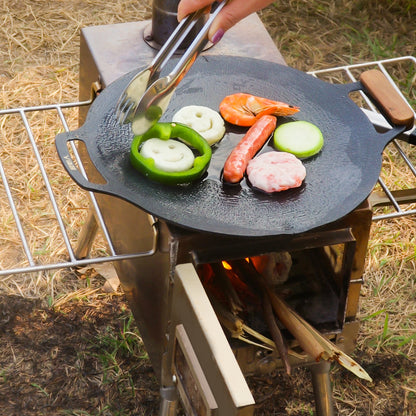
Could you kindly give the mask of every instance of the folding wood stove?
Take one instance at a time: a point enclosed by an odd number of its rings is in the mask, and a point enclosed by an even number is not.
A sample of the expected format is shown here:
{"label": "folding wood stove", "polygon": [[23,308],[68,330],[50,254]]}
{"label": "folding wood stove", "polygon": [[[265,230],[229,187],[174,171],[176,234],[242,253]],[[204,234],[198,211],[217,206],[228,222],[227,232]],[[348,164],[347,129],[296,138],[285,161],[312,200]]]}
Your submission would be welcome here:
{"label": "folding wood stove", "polygon": [[[153,367],[161,386],[161,401],[160,416],[175,415],[178,397],[188,415],[251,415],[254,411],[254,401],[243,375],[266,373],[282,366],[278,354],[265,354],[257,348],[238,345],[229,341],[221,328],[196,271],[197,265],[285,250],[294,253],[305,253],[319,264],[319,271],[334,290],[335,304],[321,323],[323,331],[346,353],[353,351],[358,328],[356,316],[372,213],[367,203],[338,222],[318,231],[310,232],[289,239],[284,237],[269,237],[252,240],[241,238],[224,237],[181,229],[151,216],[123,200],[105,195],[95,195],[115,249],[119,253],[132,253],[143,252],[143,256],[132,260],[124,260],[114,264],[136,320]],[[84,28],[81,33],[80,66],[80,101],[88,99],[92,91],[98,93],[117,78],[148,63],[157,52],[152,47],[151,31],[152,21],[142,21],[122,24]],[[254,57],[279,63],[285,62],[257,16],[252,14],[228,32],[221,42],[203,53]],[[329,374],[329,364],[312,362],[306,357],[293,360],[292,365],[307,365],[311,370],[318,415],[334,415]],[[81,246],[87,247],[97,227],[92,215]],[[88,175],[94,179],[95,172],[84,153],[83,158]],[[80,124],[84,121],[88,109],[80,107]]]}

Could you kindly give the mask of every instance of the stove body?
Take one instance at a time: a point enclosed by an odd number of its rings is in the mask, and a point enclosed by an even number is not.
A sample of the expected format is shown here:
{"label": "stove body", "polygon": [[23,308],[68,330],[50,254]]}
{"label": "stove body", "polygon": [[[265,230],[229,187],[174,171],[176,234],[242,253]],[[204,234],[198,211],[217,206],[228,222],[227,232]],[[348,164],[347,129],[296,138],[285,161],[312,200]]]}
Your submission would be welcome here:
{"label": "stove body", "polygon": [[[372,213],[369,206],[365,204],[343,219],[321,230],[291,237],[271,237],[255,239],[234,238],[180,229],[157,219],[121,199],[105,195],[95,195],[116,251],[124,254],[150,251],[155,246],[154,254],[117,262],[115,267],[137,323],[156,375],[161,383],[161,415],[174,415],[178,392],[187,414],[211,415],[251,415],[254,411],[254,401],[243,376],[249,374],[266,374],[282,366],[277,354],[265,354],[257,348],[230,344],[221,328],[195,271],[198,265],[228,259],[238,259],[277,251],[307,252],[320,257],[321,270],[333,284],[337,301],[330,313],[331,317],[321,329],[344,351],[349,352],[354,348],[358,327],[356,316]],[[92,89],[96,93],[124,74],[147,64],[157,52],[144,39],[149,37],[149,21],[86,28],[82,30],[80,58],[80,100],[89,99]],[[254,57],[279,63],[285,62],[257,16],[251,15],[238,24],[226,34],[221,42],[203,53]],[[305,356],[293,361],[292,365],[307,365],[311,367],[318,415],[333,415],[333,410],[328,372],[330,365],[313,363]],[[94,179],[97,175],[84,149],[79,149],[89,177]],[[92,240],[96,227],[91,216],[84,241]],[[80,124],[85,120],[87,108],[80,108]]]}

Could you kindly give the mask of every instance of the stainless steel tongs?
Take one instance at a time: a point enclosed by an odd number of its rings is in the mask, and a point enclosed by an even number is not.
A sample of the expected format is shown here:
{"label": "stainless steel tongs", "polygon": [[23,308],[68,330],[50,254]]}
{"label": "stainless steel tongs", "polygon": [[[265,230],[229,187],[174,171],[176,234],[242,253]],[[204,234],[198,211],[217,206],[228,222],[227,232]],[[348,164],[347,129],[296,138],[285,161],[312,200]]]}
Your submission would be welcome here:
{"label": "stainless steel tongs", "polygon": [[117,116],[120,123],[132,122],[132,131],[138,135],[143,134],[157,122],[165,111],[176,88],[208,41],[207,34],[214,19],[229,0],[223,0],[210,15],[203,27],[170,73],[164,77],[159,78],[162,69],[175,52],[201,16],[205,13],[206,9],[196,11],[183,19],[166,42],[162,47],[149,66],[134,76],[120,97],[116,106]]}

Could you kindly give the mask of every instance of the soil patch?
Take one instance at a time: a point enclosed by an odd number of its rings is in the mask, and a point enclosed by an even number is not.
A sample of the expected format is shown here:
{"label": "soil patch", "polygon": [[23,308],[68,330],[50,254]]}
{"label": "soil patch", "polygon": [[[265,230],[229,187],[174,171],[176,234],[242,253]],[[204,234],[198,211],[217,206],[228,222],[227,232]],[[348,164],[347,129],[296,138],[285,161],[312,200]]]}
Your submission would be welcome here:
{"label": "soil patch", "polygon": [[156,414],[159,405],[158,386],[152,370],[138,336],[123,295],[104,296],[98,303],[85,300],[74,300],[58,310],[40,307],[39,301],[12,296],[0,296],[0,401],[1,405],[0,414],[7,415],[108,414]]}

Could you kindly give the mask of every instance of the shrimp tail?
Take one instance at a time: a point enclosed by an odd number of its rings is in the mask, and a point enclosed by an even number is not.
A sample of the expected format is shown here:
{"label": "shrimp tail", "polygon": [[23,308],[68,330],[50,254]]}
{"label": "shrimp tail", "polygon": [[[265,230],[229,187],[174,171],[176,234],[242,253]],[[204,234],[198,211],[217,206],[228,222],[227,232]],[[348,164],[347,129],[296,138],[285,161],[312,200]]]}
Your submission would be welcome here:
{"label": "shrimp tail", "polygon": [[264,115],[286,116],[294,114],[299,111],[299,107],[287,104],[286,102],[275,101],[259,97],[251,96],[252,99],[248,98],[247,102],[251,112],[255,115],[257,119]]}

